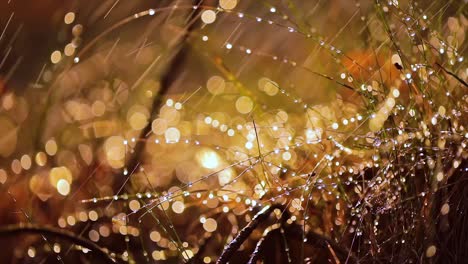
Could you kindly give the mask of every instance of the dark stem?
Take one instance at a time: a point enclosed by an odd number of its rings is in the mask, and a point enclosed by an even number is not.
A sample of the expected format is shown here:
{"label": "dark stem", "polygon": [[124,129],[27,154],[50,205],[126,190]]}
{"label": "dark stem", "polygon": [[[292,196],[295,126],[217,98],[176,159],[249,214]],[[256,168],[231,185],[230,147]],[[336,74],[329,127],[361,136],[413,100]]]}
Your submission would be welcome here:
{"label": "dark stem", "polygon": [[[226,246],[216,264],[226,264],[240,247],[247,239],[250,235],[258,226],[260,224],[266,220],[273,210],[278,209],[283,209],[283,206],[276,204],[272,205],[268,205],[255,215],[251,222],[246,225],[230,243]],[[266,240],[272,236],[275,231],[284,228],[286,237],[303,240],[302,234],[303,230],[300,225],[294,225],[286,226],[285,221],[288,217],[287,212],[283,212],[280,225],[278,228],[270,230],[268,233],[259,240],[248,262],[249,264],[253,264],[260,259]],[[310,231],[305,234],[306,241],[304,243],[324,249],[329,249],[329,246],[336,253],[336,257],[341,260],[346,260],[349,252],[350,256],[348,262],[351,263],[358,263],[355,257],[349,250],[342,247],[332,240],[328,238]]]}
{"label": "dark stem", "polygon": [[280,231],[280,228],[277,228],[269,230],[259,241],[258,241],[254,250],[249,259],[248,264],[256,264],[259,259],[260,259],[261,255],[261,253],[263,250],[264,249],[266,240],[271,236],[273,236],[276,232]]}
{"label": "dark stem", "polygon": [[438,63],[435,64],[438,66],[445,72],[453,77],[462,84],[466,87],[468,87],[468,85],[465,81],[455,74],[448,70],[440,64]]}
{"label": "dark stem", "polygon": [[117,263],[115,259],[111,258],[103,249],[94,243],[89,240],[77,236],[72,232],[56,228],[45,226],[40,226],[29,224],[20,224],[18,225],[10,225],[4,226],[0,228],[0,237],[18,235],[24,233],[29,233],[43,235],[52,236],[60,238],[74,244],[81,246],[90,250],[92,254],[99,258],[102,263]]}
{"label": "dark stem", "polygon": [[[328,249],[328,247],[331,247],[335,253],[338,259],[342,260],[344,262],[347,258],[349,252],[349,256],[347,263],[357,263],[357,260],[352,252],[348,249],[344,248],[331,239],[311,231],[310,231],[305,234],[305,238],[307,239],[306,243],[313,246],[319,247],[324,249]],[[299,225],[295,225],[285,229],[287,236],[293,238],[302,239],[303,228]]]}
{"label": "dark stem", "polygon": [[[333,250],[332,257],[344,262],[348,255],[349,250],[343,248],[335,242],[328,238],[310,231],[304,237],[308,240],[303,242],[312,246],[317,247],[324,249],[330,248]],[[271,230],[258,241],[257,245],[250,258],[248,264],[255,264],[261,258],[266,242],[266,240],[271,238],[278,230],[278,232],[282,229],[279,227]],[[297,239],[302,240],[302,233],[303,231],[301,227],[297,225],[293,225],[285,228],[286,237],[293,239]],[[350,257],[347,263],[358,263],[354,255],[350,253]]]}
{"label": "dark stem", "polygon": [[262,210],[255,215],[251,222],[248,223],[238,234],[225,248],[217,261],[217,264],[225,264],[231,259],[234,254],[250,235],[257,227],[261,223],[266,220],[274,209],[281,208],[281,205],[267,205]]}

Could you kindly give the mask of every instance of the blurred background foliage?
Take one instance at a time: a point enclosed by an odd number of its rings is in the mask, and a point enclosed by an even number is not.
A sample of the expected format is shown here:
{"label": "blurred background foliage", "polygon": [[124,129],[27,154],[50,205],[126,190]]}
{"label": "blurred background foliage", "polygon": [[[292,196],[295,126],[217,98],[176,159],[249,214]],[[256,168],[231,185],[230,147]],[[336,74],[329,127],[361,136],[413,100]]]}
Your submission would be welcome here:
{"label": "blurred background foliage", "polygon": [[[118,262],[214,262],[236,235],[264,205],[278,206],[247,239],[230,263],[246,263],[257,245],[263,263],[428,262],[462,262],[466,256],[466,190],[462,187],[466,178],[467,73],[465,36],[468,23],[466,1],[321,1],[238,1],[234,0],[206,1],[57,1],[3,0],[0,4],[0,136],[1,225],[6,226],[21,223],[60,228],[97,245]],[[13,263],[94,263],[98,257],[68,239],[57,239],[50,229],[41,236],[24,233],[19,237],[0,236],[1,258]]]}

